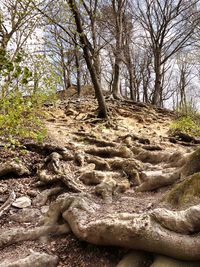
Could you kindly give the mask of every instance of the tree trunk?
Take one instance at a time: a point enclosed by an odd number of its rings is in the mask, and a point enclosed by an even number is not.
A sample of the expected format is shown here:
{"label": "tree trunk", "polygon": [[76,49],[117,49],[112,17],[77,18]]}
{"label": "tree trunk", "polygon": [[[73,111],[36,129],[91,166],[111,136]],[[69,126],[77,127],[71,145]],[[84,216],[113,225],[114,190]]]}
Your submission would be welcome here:
{"label": "tree trunk", "polygon": [[161,98],[161,90],[162,92],[161,83],[161,51],[158,49],[154,54],[155,59],[154,60],[155,77],[155,84],[153,96],[152,103],[153,105],[160,106],[161,101],[160,96]]}
{"label": "tree trunk", "polygon": [[120,98],[121,94],[120,95],[121,80],[121,76],[122,58],[122,40],[123,28],[122,19],[123,17],[122,8],[124,4],[122,0],[116,1],[118,2],[117,11],[115,5],[115,1],[113,0],[112,3],[116,18],[116,44],[115,53],[114,74],[113,84],[112,89],[113,97],[117,99]]}
{"label": "tree trunk", "polygon": [[64,88],[62,89],[66,90],[68,87],[68,83],[66,75],[66,68],[64,60],[64,54],[62,46],[60,49],[61,56],[61,60],[62,68],[63,78]]}
{"label": "tree trunk", "polygon": [[117,58],[115,59],[114,70],[114,77],[113,81],[112,90],[114,98],[118,99],[119,97],[120,99],[121,94],[120,94],[121,78],[121,59]]}
{"label": "tree trunk", "polygon": [[83,29],[81,21],[81,16],[77,8],[76,2],[73,0],[69,0],[68,3],[72,13],[73,13],[77,29],[77,33],[78,32],[80,37],[80,41],[83,46],[84,57],[86,61],[87,66],[90,73],[95,92],[96,97],[97,97],[99,108],[99,117],[104,118],[106,118],[108,114],[107,113],[107,109],[101,86],[98,79],[94,66],[92,63],[92,61],[90,53],[88,46],[88,40],[86,40],[86,37],[84,32]]}
{"label": "tree trunk", "polygon": [[77,73],[77,91],[79,97],[81,94],[81,69],[80,65],[79,54],[77,50],[75,48],[75,58]]}
{"label": "tree trunk", "polygon": [[134,101],[136,101],[136,92],[134,86],[134,80],[133,73],[131,69],[131,65],[129,69],[128,67],[129,77],[129,85],[130,89],[131,99]]}

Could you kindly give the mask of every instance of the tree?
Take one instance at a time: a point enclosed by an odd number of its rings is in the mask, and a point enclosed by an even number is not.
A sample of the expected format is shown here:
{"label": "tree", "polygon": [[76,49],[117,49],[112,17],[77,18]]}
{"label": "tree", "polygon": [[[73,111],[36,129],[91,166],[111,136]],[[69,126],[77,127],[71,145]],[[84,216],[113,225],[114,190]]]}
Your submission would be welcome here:
{"label": "tree", "polygon": [[114,98],[119,98],[120,96],[121,78],[122,58],[123,37],[123,26],[124,12],[126,1],[127,0],[112,0],[112,5],[113,15],[115,19],[115,44],[114,55],[115,59],[114,66],[114,72],[113,70],[114,75],[113,78],[112,91]]}
{"label": "tree", "polygon": [[91,80],[92,80],[96,96],[98,101],[99,107],[99,117],[107,118],[107,110],[105,101],[102,90],[101,85],[98,78],[98,75],[95,68],[93,63],[92,62],[92,56],[89,47],[93,47],[92,46],[87,37],[83,29],[82,22],[81,23],[82,18],[77,6],[77,4],[75,0],[68,0],[68,4],[73,15],[77,29],[78,35],[79,33],[80,42],[83,48],[84,57],[91,76]]}
{"label": "tree", "polygon": [[198,9],[197,0],[191,1],[180,0],[176,1],[172,0],[157,0],[153,1],[149,0],[143,0],[141,1],[137,0],[137,7],[134,13],[135,13],[137,19],[144,31],[144,38],[148,40],[150,47],[154,60],[155,83],[152,101],[153,105],[161,105],[162,99],[161,100],[162,92],[161,82],[162,78],[162,65],[170,58],[174,55],[181,49],[186,46],[190,44],[190,39],[194,32],[199,22],[199,16]]}

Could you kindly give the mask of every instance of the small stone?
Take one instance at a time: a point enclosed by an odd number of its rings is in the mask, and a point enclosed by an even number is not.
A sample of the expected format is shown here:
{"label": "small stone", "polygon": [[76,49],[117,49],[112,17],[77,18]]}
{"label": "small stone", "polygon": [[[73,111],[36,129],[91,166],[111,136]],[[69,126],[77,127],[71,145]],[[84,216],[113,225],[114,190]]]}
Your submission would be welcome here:
{"label": "small stone", "polygon": [[16,201],[11,205],[18,208],[25,208],[31,206],[31,200],[27,197],[20,197],[16,199]]}

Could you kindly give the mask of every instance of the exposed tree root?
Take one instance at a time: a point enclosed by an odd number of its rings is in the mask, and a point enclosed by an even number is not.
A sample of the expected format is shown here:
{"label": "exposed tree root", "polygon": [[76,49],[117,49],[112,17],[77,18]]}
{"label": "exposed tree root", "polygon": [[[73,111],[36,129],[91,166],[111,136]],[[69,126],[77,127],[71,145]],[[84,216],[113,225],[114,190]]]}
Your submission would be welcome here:
{"label": "exposed tree root", "polygon": [[189,156],[187,156],[185,165],[183,167],[181,170],[181,175],[182,177],[186,177],[193,174],[197,172],[200,172],[200,149],[197,149],[196,151],[189,154]]}
{"label": "exposed tree root", "polygon": [[130,252],[122,258],[122,260],[118,263],[116,267],[126,267],[133,266],[135,267],[144,266],[144,262],[145,262],[150,259],[150,255],[148,255],[148,253],[140,251],[132,251]]}
{"label": "exposed tree root", "polygon": [[173,166],[181,166],[186,162],[182,161],[185,159],[182,154],[183,153],[177,152],[172,153],[168,152],[160,152],[142,151],[144,152],[140,152],[136,158],[137,159],[143,161],[141,162],[146,162],[154,164],[158,164],[162,162],[168,163],[172,163]]}
{"label": "exposed tree root", "polygon": [[162,147],[158,145],[143,145],[141,146],[143,150],[144,149],[150,151],[161,151],[162,149]]}
{"label": "exposed tree root", "polygon": [[172,136],[179,139],[180,140],[184,141],[185,142],[191,142],[195,144],[200,144],[200,139],[197,137],[192,136],[186,133],[182,132],[178,130],[179,131],[175,131],[175,132]]}
{"label": "exposed tree root", "polygon": [[44,155],[48,155],[52,153],[52,152],[56,152],[62,155],[62,159],[65,160],[71,160],[73,159],[73,155],[72,155],[71,151],[68,150],[64,147],[56,145],[50,144],[43,144],[32,142],[28,143],[25,143],[23,144],[28,150],[35,151],[40,154]]}
{"label": "exposed tree root", "polygon": [[200,262],[190,261],[183,261],[175,259],[161,255],[155,255],[154,258],[153,265],[152,263],[151,267],[198,267],[200,266]]}
{"label": "exposed tree root", "polygon": [[79,150],[75,152],[74,159],[75,163],[79,164],[77,165],[79,166],[83,166],[85,161],[85,155],[84,151]]}
{"label": "exposed tree root", "polygon": [[140,176],[140,180],[144,180],[143,181],[136,189],[138,191],[148,191],[153,190],[159,188],[163,186],[169,185],[173,183],[180,178],[180,174],[178,171],[173,173],[164,173],[161,171],[151,171],[147,172],[143,172]]}
{"label": "exposed tree root", "polygon": [[44,266],[52,267],[56,267],[58,263],[58,257],[54,255],[50,255],[45,253],[39,252],[32,252],[30,255],[24,258],[13,261],[12,260],[12,259],[4,261],[5,262],[0,263],[1,266],[8,267],[25,267],[29,266],[34,267],[46,267]]}
{"label": "exposed tree root", "polygon": [[[183,167],[177,170],[172,173],[172,172],[167,173],[165,169],[165,173],[158,171],[142,172],[139,179],[143,181],[137,188],[138,191],[146,191],[156,189],[162,186],[168,185],[173,183],[181,177],[186,177],[199,171],[200,171],[200,149],[199,149],[194,152],[189,154],[189,156],[181,157],[181,155],[176,153],[169,155],[165,153],[160,155],[160,159],[164,157],[166,161],[171,162],[171,161],[176,159],[177,160],[176,165],[181,166],[179,165],[184,163]],[[159,160],[158,157],[159,154],[156,153],[154,159],[150,160],[156,162]],[[146,159],[151,155],[149,155],[145,153],[141,155],[146,157],[144,158]],[[174,162],[172,165],[174,166]]]}
{"label": "exposed tree root", "polygon": [[142,136],[139,136],[135,134],[128,134],[124,136],[122,136],[119,138],[125,140],[130,137],[132,139],[130,140],[136,141],[140,142],[139,143],[148,145],[150,144],[150,140],[146,137]]}
{"label": "exposed tree root", "polygon": [[38,172],[38,174],[39,182],[38,180],[35,184],[35,186],[41,186],[54,183],[55,182],[59,181],[60,177],[60,175],[55,175],[46,173],[49,171],[45,170],[42,170]]}
{"label": "exposed tree root", "polygon": [[129,158],[133,157],[133,154],[130,149],[129,149],[125,146],[122,146],[114,148],[112,147],[96,147],[90,148],[85,150],[85,152],[96,156],[107,157],[116,157]]}
{"label": "exposed tree root", "polygon": [[86,184],[89,185],[94,185],[98,184],[102,182],[106,179],[110,179],[115,176],[115,177],[120,175],[118,173],[110,172],[105,172],[93,170],[94,171],[89,171],[82,174],[82,175],[78,178]]}
{"label": "exposed tree root", "polygon": [[46,236],[50,234],[54,234],[58,235],[71,232],[70,231],[70,229],[68,225],[67,224],[63,224],[63,225],[44,226],[38,227],[31,229],[20,228],[8,230],[1,233],[0,236],[0,247],[4,247],[9,245],[23,241],[30,240],[35,240],[43,236]]}
{"label": "exposed tree root", "polygon": [[131,184],[131,185],[136,186],[141,184],[140,178],[138,172],[142,170],[142,164],[140,161],[133,159],[123,159],[118,158],[114,159],[109,159],[108,161],[113,170],[119,170],[126,174]]}
{"label": "exposed tree root", "polygon": [[33,199],[32,203],[35,205],[40,206],[45,205],[45,204],[47,201],[49,196],[51,196],[59,193],[64,189],[61,187],[55,187],[53,188],[52,188],[44,190]]}
{"label": "exposed tree root", "polygon": [[113,193],[116,188],[117,185],[116,181],[111,178],[112,179],[107,179],[105,180],[95,187],[95,192],[96,194],[101,196],[106,202],[112,202],[112,197]]}
{"label": "exposed tree root", "polygon": [[[48,170],[43,169],[44,170],[39,171],[38,174],[40,180],[34,185],[39,186],[54,183],[60,181],[62,181],[69,189],[74,191],[75,192],[81,192],[84,188],[84,187],[75,182],[74,175],[68,163],[65,162],[65,164],[61,164],[60,161],[61,156],[57,152],[53,152],[45,159],[45,163],[44,167],[48,168]],[[51,174],[47,174],[49,169],[51,172]],[[52,174],[52,171],[53,172],[57,174]]]}
{"label": "exposed tree root", "polygon": [[[86,195],[80,194],[64,194],[55,205],[51,206],[47,214],[48,222],[52,214],[54,214],[54,224],[62,212],[63,218],[68,222],[72,230],[77,237],[88,242],[100,245],[113,245],[127,247],[134,249],[145,250],[151,252],[167,255],[176,258],[186,260],[200,260],[200,240],[198,235],[193,235],[193,236],[177,233],[162,227],[153,219],[153,215],[148,213],[138,214],[140,215],[125,213],[110,215],[103,215],[99,216],[100,206],[91,201]],[[55,207],[57,207],[57,212],[55,212]]]}
{"label": "exposed tree root", "polygon": [[[90,144],[97,145],[99,147],[117,147],[118,145],[118,143],[110,141],[103,140],[95,138],[96,137],[92,137],[85,135],[87,136],[83,136],[81,139],[81,141],[86,141]],[[78,135],[82,136],[81,134]]]}
{"label": "exposed tree root", "polygon": [[175,232],[185,234],[192,234],[200,232],[200,205],[196,205],[198,206],[193,206],[185,210],[181,211],[172,211],[165,209],[161,208],[153,210],[152,214],[153,218],[154,218],[164,227]]}
{"label": "exposed tree root", "polygon": [[28,169],[24,166],[21,164],[17,163],[13,161],[14,162],[7,162],[1,165],[0,168],[0,177],[10,174],[15,174],[16,176],[29,175],[30,173]]}
{"label": "exposed tree root", "polygon": [[103,170],[107,171],[110,170],[110,167],[107,161],[106,160],[96,156],[86,155],[85,158],[86,162],[89,163],[94,163],[95,165],[95,169],[98,170]]}

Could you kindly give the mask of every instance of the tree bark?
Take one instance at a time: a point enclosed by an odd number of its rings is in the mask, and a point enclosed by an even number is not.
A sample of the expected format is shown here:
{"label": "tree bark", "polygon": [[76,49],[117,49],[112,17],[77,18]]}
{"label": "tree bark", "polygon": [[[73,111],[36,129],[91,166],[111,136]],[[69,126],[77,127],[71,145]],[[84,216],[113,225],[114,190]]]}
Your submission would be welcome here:
{"label": "tree bark", "polygon": [[[116,42],[115,56],[114,71],[114,76],[112,88],[113,97],[117,99],[121,97],[120,89],[121,85],[121,78],[122,58],[122,40],[123,26],[122,22],[123,14],[122,10],[124,3],[124,1],[120,0],[117,1],[113,0],[112,3],[113,8],[116,19],[115,18],[116,28],[116,36],[115,34]],[[116,7],[116,1],[117,3],[117,10]]]}
{"label": "tree bark", "polygon": [[158,49],[157,48],[154,54],[154,61],[155,77],[155,84],[153,96],[152,100],[152,104],[158,106],[160,106],[161,99],[160,98],[162,89],[161,86],[161,51]]}
{"label": "tree bark", "polygon": [[69,0],[68,3],[71,10],[74,16],[75,21],[77,29],[77,33],[78,32],[80,37],[80,41],[83,46],[84,57],[86,61],[87,66],[89,70],[94,88],[96,97],[97,97],[99,108],[99,114],[98,116],[102,118],[107,118],[108,114],[107,113],[107,109],[101,86],[98,79],[97,74],[95,70],[94,66],[92,63],[92,61],[90,53],[88,46],[88,40],[87,40],[84,32],[83,29],[81,21],[81,16],[77,8],[76,2],[73,0]]}
{"label": "tree bark", "polygon": [[[61,212],[63,217],[69,224],[74,234],[79,238],[85,241],[98,245],[110,245],[126,247],[139,250],[143,250],[155,253],[167,255],[174,258],[185,260],[200,260],[200,239],[198,234],[188,235],[184,233],[179,233],[173,230],[170,230],[162,226],[158,221],[163,215],[159,216],[159,209],[155,209],[154,213],[146,212],[139,214],[125,213],[105,215],[101,213],[101,205],[97,204],[86,195],[80,194],[68,194],[66,193],[50,208],[46,216],[47,217],[58,208]],[[176,216],[176,213],[172,214],[170,212],[168,219],[173,221]],[[189,209],[184,212],[191,216],[191,209]],[[57,212],[55,216],[59,217],[61,213]],[[198,211],[194,206],[194,212]],[[168,221],[166,217],[164,221]]]}
{"label": "tree bark", "polygon": [[75,58],[77,73],[77,91],[79,98],[81,94],[81,69],[79,56],[79,52],[75,49]]}

